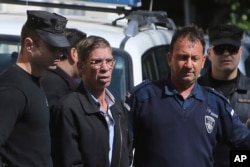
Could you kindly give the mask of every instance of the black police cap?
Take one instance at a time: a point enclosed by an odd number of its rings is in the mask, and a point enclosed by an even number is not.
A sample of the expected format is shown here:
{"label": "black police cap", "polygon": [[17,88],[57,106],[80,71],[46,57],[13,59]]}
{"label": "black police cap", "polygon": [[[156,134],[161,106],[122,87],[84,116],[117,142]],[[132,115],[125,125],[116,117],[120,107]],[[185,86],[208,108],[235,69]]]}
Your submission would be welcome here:
{"label": "black police cap", "polygon": [[68,20],[64,17],[55,13],[51,13],[46,11],[38,10],[28,10],[27,13],[27,19],[26,24],[29,28],[33,30],[47,43],[52,46],[57,47],[61,47],[61,48],[70,46],[68,41],[64,33],[66,27],[67,21]]}
{"label": "black police cap", "polygon": [[239,28],[234,25],[227,24],[223,24],[221,25],[215,26],[209,29],[208,32],[209,36],[209,40],[210,44],[214,45],[229,44],[236,46],[240,46],[241,45],[241,41],[243,33],[243,30]]}

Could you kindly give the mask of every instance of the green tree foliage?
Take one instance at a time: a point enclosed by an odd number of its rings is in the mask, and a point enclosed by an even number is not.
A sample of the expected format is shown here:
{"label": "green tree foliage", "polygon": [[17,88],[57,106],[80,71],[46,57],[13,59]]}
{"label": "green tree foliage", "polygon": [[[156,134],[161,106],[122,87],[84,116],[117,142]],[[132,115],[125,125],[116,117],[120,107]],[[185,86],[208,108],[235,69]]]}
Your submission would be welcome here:
{"label": "green tree foliage", "polygon": [[224,17],[227,18],[225,21],[225,22],[229,22],[236,25],[241,28],[246,30],[250,30],[250,1],[248,0],[215,0],[213,1],[222,7],[224,6],[228,6],[230,7],[228,15],[230,16],[228,17]]}
{"label": "green tree foliage", "polygon": [[[219,24],[226,23],[230,23],[234,24],[243,29],[250,31],[250,0],[187,0],[189,8],[190,22],[198,25],[205,30],[209,27]],[[177,26],[181,26],[185,24],[185,18],[184,5],[186,0],[154,0],[153,10],[165,10],[172,19],[173,19]],[[142,9],[148,10],[150,5],[149,5],[151,0],[142,0],[142,5],[143,3]],[[167,1],[167,5],[165,5],[166,3]]]}
{"label": "green tree foliage", "polygon": [[250,30],[250,1],[248,0],[231,0],[231,5],[230,20],[231,18],[230,22],[237,25],[243,29],[248,30]]}

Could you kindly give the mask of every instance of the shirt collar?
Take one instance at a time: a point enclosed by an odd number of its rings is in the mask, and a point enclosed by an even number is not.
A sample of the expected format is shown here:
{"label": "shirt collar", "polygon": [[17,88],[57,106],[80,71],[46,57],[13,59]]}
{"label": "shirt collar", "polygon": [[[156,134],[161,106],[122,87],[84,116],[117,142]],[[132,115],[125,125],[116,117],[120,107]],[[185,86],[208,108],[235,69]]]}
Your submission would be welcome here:
{"label": "shirt collar", "polygon": [[[203,101],[205,99],[201,86],[196,82],[194,87],[192,91],[190,96],[193,96],[195,98]],[[167,81],[165,87],[165,94],[168,96],[172,96],[180,93],[174,88],[174,87],[170,80],[171,79],[167,79]]]}
{"label": "shirt collar", "polygon": [[[111,92],[107,89],[105,89],[105,99],[108,104],[109,108],[113,105],[114,105],[115,101],[115,99]],[[99,101],[94,97],[94,95],[89,92],[92,98],[97,105],[99,105]]]}

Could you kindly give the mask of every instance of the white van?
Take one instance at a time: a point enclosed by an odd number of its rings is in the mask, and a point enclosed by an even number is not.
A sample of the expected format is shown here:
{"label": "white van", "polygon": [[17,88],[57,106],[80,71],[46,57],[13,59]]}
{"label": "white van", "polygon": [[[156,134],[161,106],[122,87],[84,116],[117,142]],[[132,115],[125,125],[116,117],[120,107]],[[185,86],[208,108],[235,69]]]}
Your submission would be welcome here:
{"label": "white van", "polygon": [[[113,54],[116,60],[116,63],[110,88],[111,92],[117,97],[124,100],[126,92],[136,85],[146,79],[151,79],[153,80],[163,78],[168,74],[169,70],[166,60],[166,55],[173,33],[176,28],[172,20],[168,17],[166,12],[158,11],[139,11],[131,10],[128,15],[122,16],[112,17],[112,19],[100,17],[98,17],[108,13],[99,12],[98,15],[93,15],[75,16],[62,14],[69,20],[67,26],[70,28],[77,28],[85,32],[89,35],[98,35],[103,37],[109,41],[113,49]],[[26,10],[21,13],[0,13],[0,72],[2,71],[15,62],[17,56],[20,48],[19,37],[22,26],[26,20]],[[245,38],[243,45],[243,53],[241,61],[239,65],[240,70],[246,75],[250,76],[250,42],[249,38]],[[202,73],[206,70],[210,63],[208,62]],[[138,0],[134,0],[135,4],[139,2]],[[131,4],[134,1],[128,0]]]}
{"label": "white van", "polygon": [[[76,16],[64,15],[69,20],[66,27],[73,28],[77,28],[87,33],[87,35],[98,35],[103,37],[109,41],[113,49],[113,54],[116,60],[115,71],[114,69],[112,81],[110,86],[111,92],[117,97],[124,100],[126,92],[134,86],[147,78],[152,79],[158,79],[164,77],[168,73],[168,69],[165,57],[175,28],[172,20],[168,18],[166,12],[156,11],[157,12],[139,11],[132,11],[125,17],[118,17],[112,20],[106,19],[100,19],[95,16]],[[19,37],[22,26],[26,20],[26,11],[19,13],[0,13],[0,72],[15,62],[17,56],[20,48],[19,41]]]}

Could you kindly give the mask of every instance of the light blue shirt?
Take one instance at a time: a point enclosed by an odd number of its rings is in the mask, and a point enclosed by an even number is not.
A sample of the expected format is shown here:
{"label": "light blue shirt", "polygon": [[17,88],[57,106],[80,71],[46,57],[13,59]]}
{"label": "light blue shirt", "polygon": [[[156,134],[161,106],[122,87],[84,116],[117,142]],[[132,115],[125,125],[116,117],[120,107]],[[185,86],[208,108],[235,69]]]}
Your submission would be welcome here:
{"label": "light blue shirt", "polygon": [[99,107],[99,110],[100,112],[104,117],[107,123],[109,131],[109,161],[111,165],[112,156],[113,146],[114,134],[114,130],[115,122],[112,116],[112,114],[110,108],[115,102],[115,98],[114,97],[108,89],[106,89],[105,92],[106,92],[106,96],[105,99],[108,105],[108,109],[107,112],[105,112],[101,110],[100,109],[100,104],[96,98],[92,95],[91,96],[94,100],[96,103],[97,107]]}

